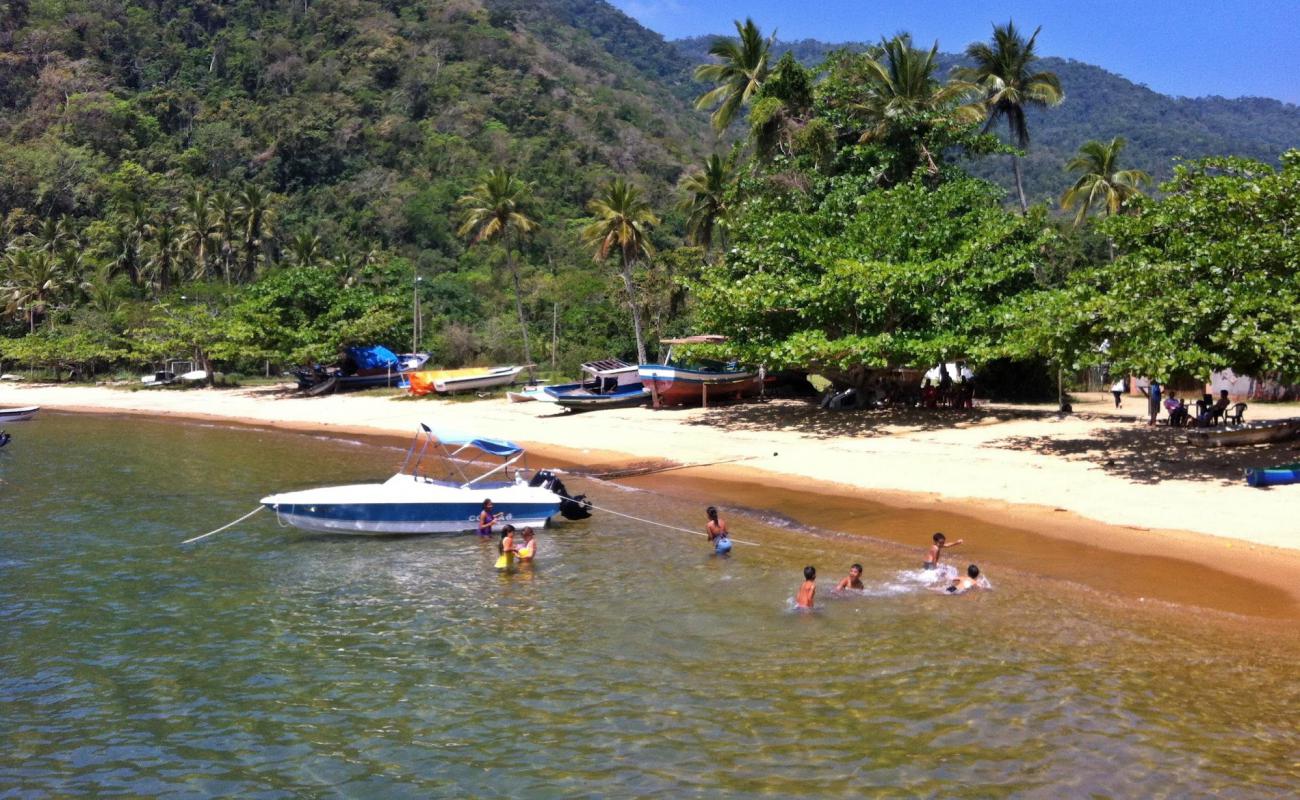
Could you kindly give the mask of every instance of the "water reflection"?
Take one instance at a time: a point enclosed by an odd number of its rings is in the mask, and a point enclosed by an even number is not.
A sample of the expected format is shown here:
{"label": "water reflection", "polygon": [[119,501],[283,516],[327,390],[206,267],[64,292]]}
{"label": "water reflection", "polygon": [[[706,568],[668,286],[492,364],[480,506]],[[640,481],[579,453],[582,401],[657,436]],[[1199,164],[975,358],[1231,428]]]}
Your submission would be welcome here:
{"label": "water reflection", "polygon": [[[813,539],[732,514],[731,527],[760,546],[737,546],[732,559],[710,558],[703,540],[606,515],[542,532],[537,566],[507,576],[494,571],[495,547],[472,536],[369,540],[301,536],[263,517],[193,549],[174,546],[179,540],[243,513],[268,489],[379,477],[393,468],[393,452],[299,435],[51,415],[24,429],[23,447],[1,463],[7,512],[0,524],[0,696],[5,704],[0,784],[18,793],[71,794],[426,797],[431,795],[800,796],[922,795],[1037,796],[1285,796],[1300,777],[1295,636],[1269,634],[1184,609],[1129,604],[1072,586],[985,567],[997,590],[953,598],[931,592],[897,548],[857,541]],[[694,527],[700,508],[597,484],[576,487],[627,513]],[[811,617],[785,611],[806,562],[819,566],[821,611]],[[854,560],[864,564],[864,597],[831,597],[830,588]]]}

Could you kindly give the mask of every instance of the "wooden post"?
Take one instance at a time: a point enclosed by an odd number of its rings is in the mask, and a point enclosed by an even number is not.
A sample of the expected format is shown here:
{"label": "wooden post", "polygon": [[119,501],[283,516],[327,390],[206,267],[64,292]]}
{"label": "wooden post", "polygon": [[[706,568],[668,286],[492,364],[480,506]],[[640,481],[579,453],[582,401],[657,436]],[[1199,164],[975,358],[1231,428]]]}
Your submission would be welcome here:
{"label": "wooden post", "polygon": [[659,410],[662,406],[657,390],[657,381],[652,378],[650,387],[652,394],[652,407]]}
{"label": "wooden post", "polygon": [[708,385],[706,381],[705,383],[702,383],[702,408],[707,408]]}

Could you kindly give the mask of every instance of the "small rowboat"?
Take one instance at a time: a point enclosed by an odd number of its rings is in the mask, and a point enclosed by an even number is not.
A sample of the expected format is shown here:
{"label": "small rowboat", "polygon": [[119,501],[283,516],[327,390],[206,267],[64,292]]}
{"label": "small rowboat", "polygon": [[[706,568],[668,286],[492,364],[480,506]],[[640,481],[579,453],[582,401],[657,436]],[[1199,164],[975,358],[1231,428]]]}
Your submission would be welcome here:
{"label": "small rowboat", "polygon": [[1187,435],[1191,444],[1203,447],[1237,446],[1269,443],[1289,440],[1300,434],[1300,418],[1251,423],[1237,427],[1211,428],[1199,428],[1189,431]]}
{"label": "small rowboat", "polygon": [[1248,484],[1255,487],[1265,487],[1300,483],[1300,462],[1267,468],[1246,468],[1246,479]]}
{"label": "small rowboat", "polygon": [[513,383],[520,372],[524,370],[526,366],[510,366],[489,369],[481,371],[475,374],[437,379],[433,381],[435,390],[441,393],[450,393],[483,389],[507,385]]}
{"label": "small rowboat", "polygon": [[562,407],[574,411],[593,410],[607,408],[616,408],[643,406],[651,397],[651,392],[643,386],[624,386],[606,393],[598,393],[578,384],[570,384],[548,388],[547,392],[553,396],[553,401]]}
{"label": "small rowboat", "polygon": [[30,420],[39,410],[40,406],[31,406],[27,407],[0,409],[0,423]]}

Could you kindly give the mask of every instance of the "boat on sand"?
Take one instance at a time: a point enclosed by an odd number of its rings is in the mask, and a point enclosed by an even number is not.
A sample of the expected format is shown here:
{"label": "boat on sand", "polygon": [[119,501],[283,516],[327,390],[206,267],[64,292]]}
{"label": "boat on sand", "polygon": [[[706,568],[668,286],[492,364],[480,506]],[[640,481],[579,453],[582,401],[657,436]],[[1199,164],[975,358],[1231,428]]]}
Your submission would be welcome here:
{"label": "boat on sand", "polygon": [[1219,447],[1261,444],[1284,441],[1294,438],[1300,433],[1300,418],[1257,422],[1238,426],[1217,428],[1199,428],[1188,431],[1187,436],[1191,444],[1203,447]]}
{"label": "boat on sand", "polygon": [[574,411],[642,406],[651,398],[651,391],[643,385],[637,368],[617,359],[605,359],[599,361],[584,363],[580,368],[590,376],[579,382],[548,387],[545,391],[560,406]]}
{"label": "boat on sand", "polygon": [[677,345],[706,344],[719,344],[727,341],[726,337],[715,335],[699,335],[682,338],[661,340],[661,344],[670,345],[661,364],[644,364],[638,366],[639,376],[646,389],[652,392],[656,405],[681,405],[696,404],[707,405],[710,400],[736,399],[757,394],[761,388],[763,379],[759,370],[742,367],[733,362],[728,364],[703,360],[687,364],[673,363],[673,348]]}
{"label": "boat on sand", "polygon": [[410,394],[420,396],[434,392],[441,393],[452,393],[498,387],[513,383],[517,377],[528,366],[492,367],[466,368],[454,370],[424,371],[412,373],[409,377]]}
{"label": "boat on sand", "polygon": [[525,453],[522,447],[512,442],[446,430],[436,430],[422,423],[399,471],[385,482],[317,488],[270,495],[261,499],[261,504],[275,513],[281,522],[306,530],[333,534],[376,535],[451,533],[475,530],[483,501],[490,499],[503,521],[519,526],[545,526],[557,512],[569,519],[580,519],[591,515],[582,495],[571,499],[561,480],[550,470],[538,470],[528,479],[526,466],[518,466]]}

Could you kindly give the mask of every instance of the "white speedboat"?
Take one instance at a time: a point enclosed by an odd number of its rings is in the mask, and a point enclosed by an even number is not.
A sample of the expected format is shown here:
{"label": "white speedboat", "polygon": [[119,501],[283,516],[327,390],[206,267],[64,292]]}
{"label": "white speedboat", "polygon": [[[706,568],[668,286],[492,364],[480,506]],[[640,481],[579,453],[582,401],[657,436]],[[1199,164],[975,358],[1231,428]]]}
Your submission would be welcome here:
{"label": "white speedboat", "polygon": [[29,420],[40,410],[40,406],[27,406],[29,407],[8,408],[0,409],[0,423],[22,421]]}
{"label": "white speedboat", "polygon": [[[524,449],[511,442],[430,428],[422,423],[399,472],[384,482],[320,488],[271,495],[259,501],[283,522],[308,531],[361,535],[451,533],[475,530],[484,500],[490,499],[503,524],[542,527],[558,512],[569,519],[580,519],[591,515],[581,496],[570,499],[564,486],[552,472],[541,469],[526,480],[525,469],[516,466],[524,456]],[[433,476],[426,467],[426,460],[441,474]],[[485,457],[500,463],[480,464],[478,460]]]}

